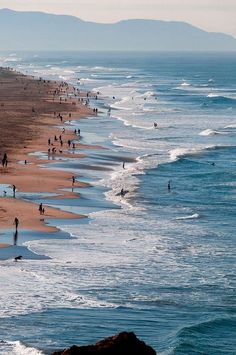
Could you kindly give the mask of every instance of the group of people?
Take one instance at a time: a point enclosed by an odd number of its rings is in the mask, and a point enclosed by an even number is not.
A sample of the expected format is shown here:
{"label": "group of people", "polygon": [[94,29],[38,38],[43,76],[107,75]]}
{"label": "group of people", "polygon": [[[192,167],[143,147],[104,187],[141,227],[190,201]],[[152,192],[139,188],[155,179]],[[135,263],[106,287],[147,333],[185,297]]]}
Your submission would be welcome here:
{"label": "group of people", "polygon": [[[56,96],[59,96],[59,102],[62,103],[62,98],[63,92],[67,97],[72,98],[68,93],[69,85],[65,82],[61,82],[58,88],[52,92],[53,96],[53,102],[56,98]],[[15,227],[15,231],[13,235],[14,237],[14,245],[17,245],[18,231],[20,221],[18,217],[15,217],[13,223]],[[54,147],[51,148],[53,145],[51,138],[48,138],[48,153],[56,153],[56,148]],[[78,101],[82,101],[84,105],[88,105],[89,101],[90,92],[87,92],[85,99],[79,97]],[[8,167],[8,158],[7,153],[4,153],[2,160],[2,167]],[[45,208],[41,202],[38,207],[40,215],[45,215]],[[55,134],[54,138],[54,142],[59,141],[61,148],[63,145],[62,135],[61,135],[58,138]],[[58,115],[55,111],[53,116],[56,117],[63,123],[63,116],[60,112]],[[75,143],[69,139],[67,140],[68,148],[72,146],[75,150]],[[74,97],[78,96],[81,92],[73,86],[74,93]],[[12,184],[13,198],[17,197],[16,196],[16,186]],[[80,129],[75,129],[74,134],[80,136]],[[72,185],[74,186],[76,180],[75,176],[72,176]],[[98,109],[94,107],[93,111],[96,115],[98,113]],[[38,83],[42,81],[46,84],[47,82],[40,77]],[[32,106],[32,113],[35,113],[36,111],[34,106]],[[71,113],[68,113],[70,119],[72,117]],[[4,197],[8,193],[4,190]],[[63,128],[62,134],[65,132],[65,128]],[[27,159],[24,162],[25,166],[27,163]],[[96,96],[96,100],[98,97],[99,91]],[[61,150],[58,151],[62,152]]]}

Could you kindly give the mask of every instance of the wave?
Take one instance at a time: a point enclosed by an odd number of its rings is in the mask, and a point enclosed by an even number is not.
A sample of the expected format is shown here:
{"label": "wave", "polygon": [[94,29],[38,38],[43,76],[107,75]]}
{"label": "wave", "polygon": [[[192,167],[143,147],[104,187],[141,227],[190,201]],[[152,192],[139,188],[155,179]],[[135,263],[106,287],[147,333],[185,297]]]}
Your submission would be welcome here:
{"label": "wave", "polygon": [[[206,345],[208,348],[207,354],[229,354],[234,353],[235,346],[235,342],[234,331],[236,323],[235,318],[231,317],[227,318],[225,317],[212,319],[188,326],[182,328],[177,334],[177,339],[175,348],[173,353],[184,354],[182,353],[195,354],[206,354]],[[225,334],[227,340],[222,342],[221,334]]]}
{"label": "wave", "polygon": [[221,97],[220,95],[211,93],[206,96],[210,98]]}
{"label": "wave", "polygon": [[185,220],[198,219],[200,217],[198,213],[193,214],[188,216],[177,217],[176,220]]}
{"label": "wave", "polygon": [[75,74],[75,71],[71,70],[64,70],[64,73],[67,74]]}
{"label": "wave", "polygon": [[192,85],[186,82],[184,82],[182,83],[181,84],[182,87],[187,87]]}
{"label": "wave", "polygon": [[211,93],[207,95],[207,98],[210,99],[215,103],[229,103],[236,104],[236,98],[228,96],[221,95],[212,93]]}
{"label": "wave", "polygon": [[232,129],[236,129],[236,124],[231,124],[224,127],[226,130],[228,128]]}
{"label": "wave", "polygon": [[20,341],[15,341],[13,342],[7,341],[3,343],[6,344],[7,348],[11,347],[12,354],[23,355],[43,355],[44,353],[40,350],[26,345]]}
{"label": "wave", "polygon": [[204,136],[208,136],[222,134],[222,135],[227,133],[220,132],[215,130],[210,129],[206,129],[199,133],[199,135]]}
{"label": "wave", "polygon": [[157,96],[157,93],[153,91],[148,91],[143,94],[139,96],[141,97],[153,97]]}
{"label": "wave", "polygon": [[[129,121],[125,118],[118,116],[116,116],[112,115],[112,118],[114,118],[118,120],[123,122],[125,126],[130,126],[134,128],[149,130],[153,130],[153,123],[150,127],[150,125],[145,125],[145,121],[143,124],[139,124],[135,122],[135,123]],[[134,115],[133,113],[132,115]],[[142,115],[141,113],[140,115]],[[137,114],[136,115],[137,117]]]}
{"label": "wave", "polygon": [[201,153],[203,150],[203,148],[176,148],[174,149],[169,151],[170,160],[173,161],[175,161],[181,158],[182,157],[189,155],[192,155]]}
{"label": "wave", "polygon": [[100,80],[88,78],[80,78],[79,81],[82,82],[96,82]]}
{"label": "wave", "polygon": [[8,57],[10,58],[4,58],[3,62],[19,62],[23,59],[22,58],[12,57]]}
{"label": "wave", "polygon": [[219,144],[215,145],[210,145],[197,148],[176,148],[172,150],[169,151],[170,160],[173,161],[175,161],[183,157],[188,156],[200,154],[204,152],[204,151],[217,150],[224,149],[235,148],[235,146],[231,145],[222,145]]}

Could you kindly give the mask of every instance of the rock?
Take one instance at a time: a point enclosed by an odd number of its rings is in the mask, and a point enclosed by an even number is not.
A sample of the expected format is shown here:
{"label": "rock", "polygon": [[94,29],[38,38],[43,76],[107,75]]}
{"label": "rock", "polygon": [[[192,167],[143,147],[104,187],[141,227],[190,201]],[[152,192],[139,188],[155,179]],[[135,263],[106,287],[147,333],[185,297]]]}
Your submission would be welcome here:
{"label": "rock", "polygon": [[57,352],[55,352],[51,355],[155,355],[156,353],[154,349],[147,345],[142,341],[139,340],[133,332],[123,332],[111,337],[106,338],[103,340],[98,342],[94,345],[82,346],[71,346],[73,347]]}

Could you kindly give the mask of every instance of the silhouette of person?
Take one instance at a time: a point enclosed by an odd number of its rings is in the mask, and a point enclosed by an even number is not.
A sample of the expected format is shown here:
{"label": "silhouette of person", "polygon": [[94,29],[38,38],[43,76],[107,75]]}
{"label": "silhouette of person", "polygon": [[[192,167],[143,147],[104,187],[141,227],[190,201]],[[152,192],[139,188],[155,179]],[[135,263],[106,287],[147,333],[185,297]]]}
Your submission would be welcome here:
{"label": "silhouette of person", "polygon": [[14,223],[15,225],[16,232],[18,230],[19,220],[17,217],[15,217],[13,225]]}
{"label": "silhouette of person", "polygon": [[39,208],[40,215],[42,215],[43,211],[43,208],[42,203],[40,203]]}
{"label": "silhouette of person", "polygon": [[14,185],[12,186],[13,192],[13,196],[15,199],[16,186]]}

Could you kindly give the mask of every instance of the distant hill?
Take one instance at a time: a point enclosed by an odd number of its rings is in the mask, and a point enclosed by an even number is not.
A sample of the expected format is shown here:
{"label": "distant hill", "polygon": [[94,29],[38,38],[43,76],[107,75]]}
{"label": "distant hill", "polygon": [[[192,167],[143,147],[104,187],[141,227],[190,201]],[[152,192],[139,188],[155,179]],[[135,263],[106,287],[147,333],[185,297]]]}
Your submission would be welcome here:
{"label": "distant hill", "polygon": [[184,22],[171,22],[155,20],[127,20],[112,24],[103,24],[83,21],[77,17],[61,15],[56,15],[37,12],[18,12],[3,8],[0,12],[0,50],[125,50],[180,51],[236,51],[236,39],[229,35],[219,33],[207,32]]}

